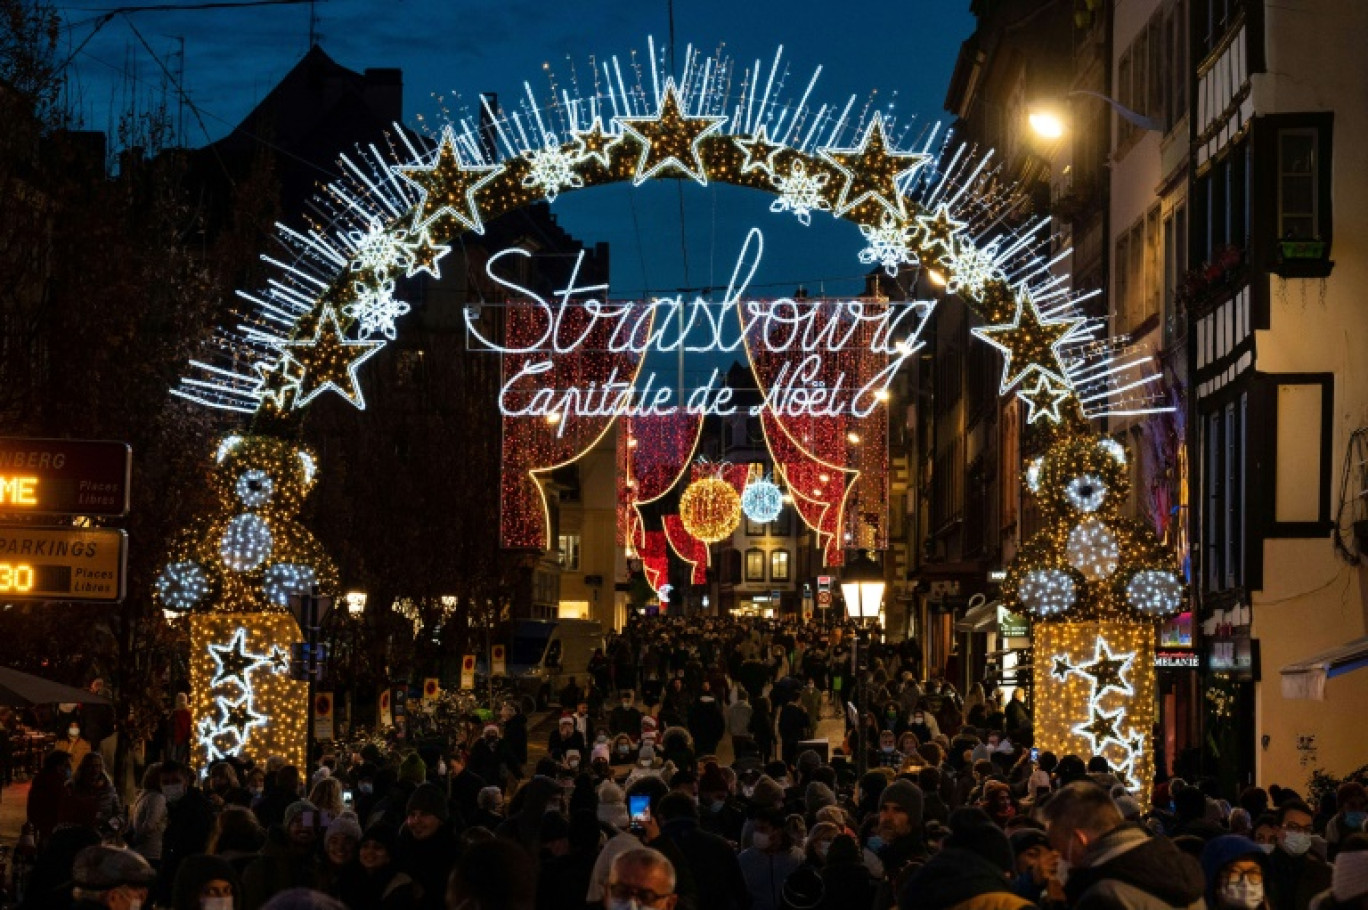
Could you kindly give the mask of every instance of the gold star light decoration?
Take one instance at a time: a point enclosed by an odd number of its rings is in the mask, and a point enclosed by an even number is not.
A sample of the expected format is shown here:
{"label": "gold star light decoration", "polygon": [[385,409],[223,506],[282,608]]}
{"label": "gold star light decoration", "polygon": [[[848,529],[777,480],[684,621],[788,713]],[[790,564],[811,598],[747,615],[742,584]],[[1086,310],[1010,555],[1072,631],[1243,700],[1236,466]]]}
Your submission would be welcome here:
{"label": "gold star light decoration", "polygon": [[[1084,317],[1062,317],[1047,319],[1043,318],[1030,292],[1022,288],[1017,295],[1015,315],[1011,323],[972,328],[971,333],[1002,351],[1004,355],[1004,370],[999,392],[1004,395],[1029,375],[1040,374],[1057,386],[1068,390],[1070,386],[1059,348],[1071,340],[1086,322]],[[1031,400],[1037,400],[1033,391]]]}
{"label": "gold star light decoration", "polygon": [[357,376],[358,367],[384,347],[384,341],[353,341],[345,338],[335,309],[331,306],[325,306],[318,320],[313,338],[285,342],[286,356],[303,371],[294,408],[302,408],[324,391],[331,390],[340,394],[360,410],[364,410],[365,404]]}
{"label": "gold star light decoration", "polygon": [[690,116],[686,114],[673,78],[665,81],[659,112],[656,116],[618,117],[614,121],[642,146],[633,180],[634,185],[638,186],[655,176],[685,176],[707,186],[707,171],[700,153],[700,142],[720,128],[728,119],[724,116]]}
{"label": "gold star light decoration", "polygon": [[420,199],[414,210],[413,225],[419,230],[443,214],[450,215],[466,229],[483,234],[484,226],[476,193],[506,169],[500,165],[464,165],[459,157],[455,130],[449,125],[444,127],[435,157],[430,165],[401,165],[394,168],[395,172],[419,190]]}
{"label": "gold star light decoration", "polygon": [[894,151],[890,147],[882,114],[876,112],[867,126],[860,142],[853,148],[822,147],[819,154],[835,167],[843,179],[836,208],[837,214],[843,214],[867,202],[881,207],[890,215],[899,218],[906,216],[904,196],[899,187],[900,179],[916,172],[931,159],[928,154]]}
{"label": "gold star light decoration", "polygon": [[762,123],[751,136],[733,136],[733,142],[743,153],[745,157],[741,164],[741,173],[748,173],[755,170],[760,170],[772,177],[776,175],[776,157],[787,148],[781,143],[772,142],[768,139],[766,126]]}

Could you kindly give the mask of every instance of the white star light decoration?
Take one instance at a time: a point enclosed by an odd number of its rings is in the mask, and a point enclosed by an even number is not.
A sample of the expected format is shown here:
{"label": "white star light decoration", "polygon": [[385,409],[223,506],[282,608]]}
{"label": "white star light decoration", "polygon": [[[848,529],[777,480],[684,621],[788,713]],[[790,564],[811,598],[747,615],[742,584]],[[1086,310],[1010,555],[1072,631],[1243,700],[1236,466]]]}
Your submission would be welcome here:
{"label": "white star light decoration", "polygon": [[826,146],[819,149],[819,154],[841,174],[843,181],[836,209],[837,214],[843,214],[869,199],[883,206],[891,216],[905,217],[906,209],[899,183],[904,176],[914,173],[931,160],[931,156],[923,153],[892,151],[887,137],[882,113],[876,112],[869,122],[858,145],[848,148]]}
{"label": "white star light decoration", "polygon": [[466,229],[482,234],[484,227],[475,193],[505,170],[504,165],[466,165],[460,160],[454,128],[449,124],[443,128],[437,151],[429,165],[397,165],[391,170],[419,190],[421,200],[415,208],[414,227],[421,230],[444,213],[454,218]]}
{"label": "white star light decoration", "polygon": [[831,211],[830,203],[822,196],[830,175],[823,173],[808,173],[802,161],[794,161],[789,174],[776,176],[772,181],[778,189],[780,195],[770,204],[770,211],[777,213],[791,211],[805,227],[810,225],[812,211]]}
{"label": "white star light decoration", "polygon": [[728,118],[724,116],[688,116],[673,78],[666,78],[658,113],[654,116],[613,118],[624,132],[633,136],[642,146],[633,180],[633,185],[638,186],[655,176],[686,176],[705,186],[707,182],[706,170],[699,151],[701,140],[722,128]]}
{"label": "white star light decoration", "polygon": [[866,246],[859,254],[859,261],[864,265],[879,264],[890,277],[896,277],[902,265],[915,266],[919,264],[915,249],[915,230],[904,220],[885,214],[878,226],[860,225],[860,230],[866,241]]}
{"label": "white star light decoration", "polygon": [[1128,756],[1118,770],[1123,769],[1129,785],[1138,790],[1141,784],[1135,779],[1135,764],[1144,747],[1144,736],[1133,729],[1123,735],[1120,729],[1126,718],[1124,706],[1108,713],[1101,709],[1101,700],[1109,692],[1114,691],[1128,697],[1134,696],[1134,689],[1124,675],[1131,667],[1137,652],[1117,655],[1100,635],[1095,642],[1093,662],[1079,666],[1070,665],[1067,654],[1056,654],[1052,659],[1054,668],[1051,674],[1063,682],[1071,672],[1088,679],[1091,689],[1088,701],[1088,719],[1071,727],[1072,732],[1088,740],[1092,754],[1099,754],[1110,742],[1124,750]]}
{"label": "white star light decoration", "polygon": [[576,170],[580,157],[575,152],[567,151],[556,145],[548,145],[542,148],[525,153],[523,157],[528,161],[528,172],[521,182],[524,187],[538,187],[544,194],[548,202],[554,202],[561,190],[582,188],[585,182]]}
{"label": "white star light decoration", "polygon": [[246,746],[253,728],[267,725],[271,718],[256,711],[253,673],[263,670],[279,675],[290,672],[288,654],[277,646],[273,646],[270,654],[256,654],[248,651],[246,645],[247,628],[239,627],[226,645],[209,644],[208,650],[215,663],[215,671],[211,677],[210,686],[216,690],[226,686],[230,691],[215,695],[213,700],[217,708],[217,716],[201,718],[197,726],[198,741],[210,762],[226,758],[241,751]]}

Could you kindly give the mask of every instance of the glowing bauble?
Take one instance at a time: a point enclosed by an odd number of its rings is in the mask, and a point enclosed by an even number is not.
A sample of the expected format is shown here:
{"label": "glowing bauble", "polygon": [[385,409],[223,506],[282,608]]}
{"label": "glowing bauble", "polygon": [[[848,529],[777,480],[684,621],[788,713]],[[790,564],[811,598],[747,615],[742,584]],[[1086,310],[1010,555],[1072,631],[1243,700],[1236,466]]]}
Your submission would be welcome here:
{"label": "glowing bauble", "polygon": [[1174,613],[1180,609],[1183,599],[1183,585],[1173,572],[1161,570],[1143,570],[1136,573],[1126,586],[1126,597],[1130,606],[1137,611],[1158,616]]}
{"label": "glowing bauble", "polygon": [[1076,597],[1074,581],[1066,571],[1058,569],[1034,569],[1024,573],[1018,589],[1018,599],[1030,611],[1042,617],[1062,613],[1074,604]]}
{"label": "glowing bauble", "polygon": [[316,573],[313,567],[300,564],[282,563],[269,566],[264,574],[263,591],[271,603],[282,606],[288,606],[290,596],[308,594],[316,579]]}
{"label": "glowing bauble", "polygon": [[183,561],[168,564],[157,577],[154,584],[159,597],[166,608],[173,610],[188,610],[209,593],[210,587],[204,571],[198,564],[192,561]]}
{"label": "glowing bauble", "polygon": [[713,543],[729,537],[739,525],[742,513],[740,497],[729,483],[719,478],[705,478],[689,484],[680,498],[679,514],[686,530],[695,537],[708,543]]}
{"label": "glowing bauble", "polygon": [[1090,581],[1099,581],[1110,577],[1119,567],[1120,549],[1116,536],[1105,522],[1089,516],[1072,528],[1068,535],[1065,551],[1069,564]]}
{"label": "glowing bauble", "polygon": [[219,550],[223,562],[234,571],[245,572],[254,570],[269,557],[274,543],[272,533],[265,519],[256,514],[246,513],[235,516],[230,520],[221,538]]}
{"label": "glowing bauble", "polygon": [[775,520],[782,510],[783,502],[781,489],[769,479],[757,478],[748,483],[742,494],[740,504],[742,509],[749,520],[758,524],[764,524]]}

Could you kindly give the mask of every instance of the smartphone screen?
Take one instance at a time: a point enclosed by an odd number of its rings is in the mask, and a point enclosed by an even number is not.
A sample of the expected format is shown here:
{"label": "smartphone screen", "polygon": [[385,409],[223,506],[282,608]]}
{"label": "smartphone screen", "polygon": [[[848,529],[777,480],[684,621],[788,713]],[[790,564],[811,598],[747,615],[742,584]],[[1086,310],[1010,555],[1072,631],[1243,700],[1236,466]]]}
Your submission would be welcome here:
{"label": "smartphone screen", "polygon": [[1031,748],[1030,758],[1032,762],[1038,761],[1039,755],[1039,748]]}
{"label": "smartphone screen", "polygon": [[344,804],[349,806],[353,804],[354,797],[352,791],[348,790],[343,792],[342,797]]}
{"label": "smartphone screen", "polygon": [[634,794],[629,797],[629,813],[632,826],[642,826],[650,817],[649,800],[649,794]]}

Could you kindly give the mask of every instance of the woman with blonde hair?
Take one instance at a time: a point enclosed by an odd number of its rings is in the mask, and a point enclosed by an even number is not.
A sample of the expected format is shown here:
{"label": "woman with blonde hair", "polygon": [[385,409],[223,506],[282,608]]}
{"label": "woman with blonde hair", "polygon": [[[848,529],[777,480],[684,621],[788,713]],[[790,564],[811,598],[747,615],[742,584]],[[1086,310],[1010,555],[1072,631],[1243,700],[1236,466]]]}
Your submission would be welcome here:
{"label": "woman with blonde hair", "polygon": [[342,798],[342,783],[338,778],[326,777],[316,782],[307,799],[330,819],[337,819],[345,809]]}

